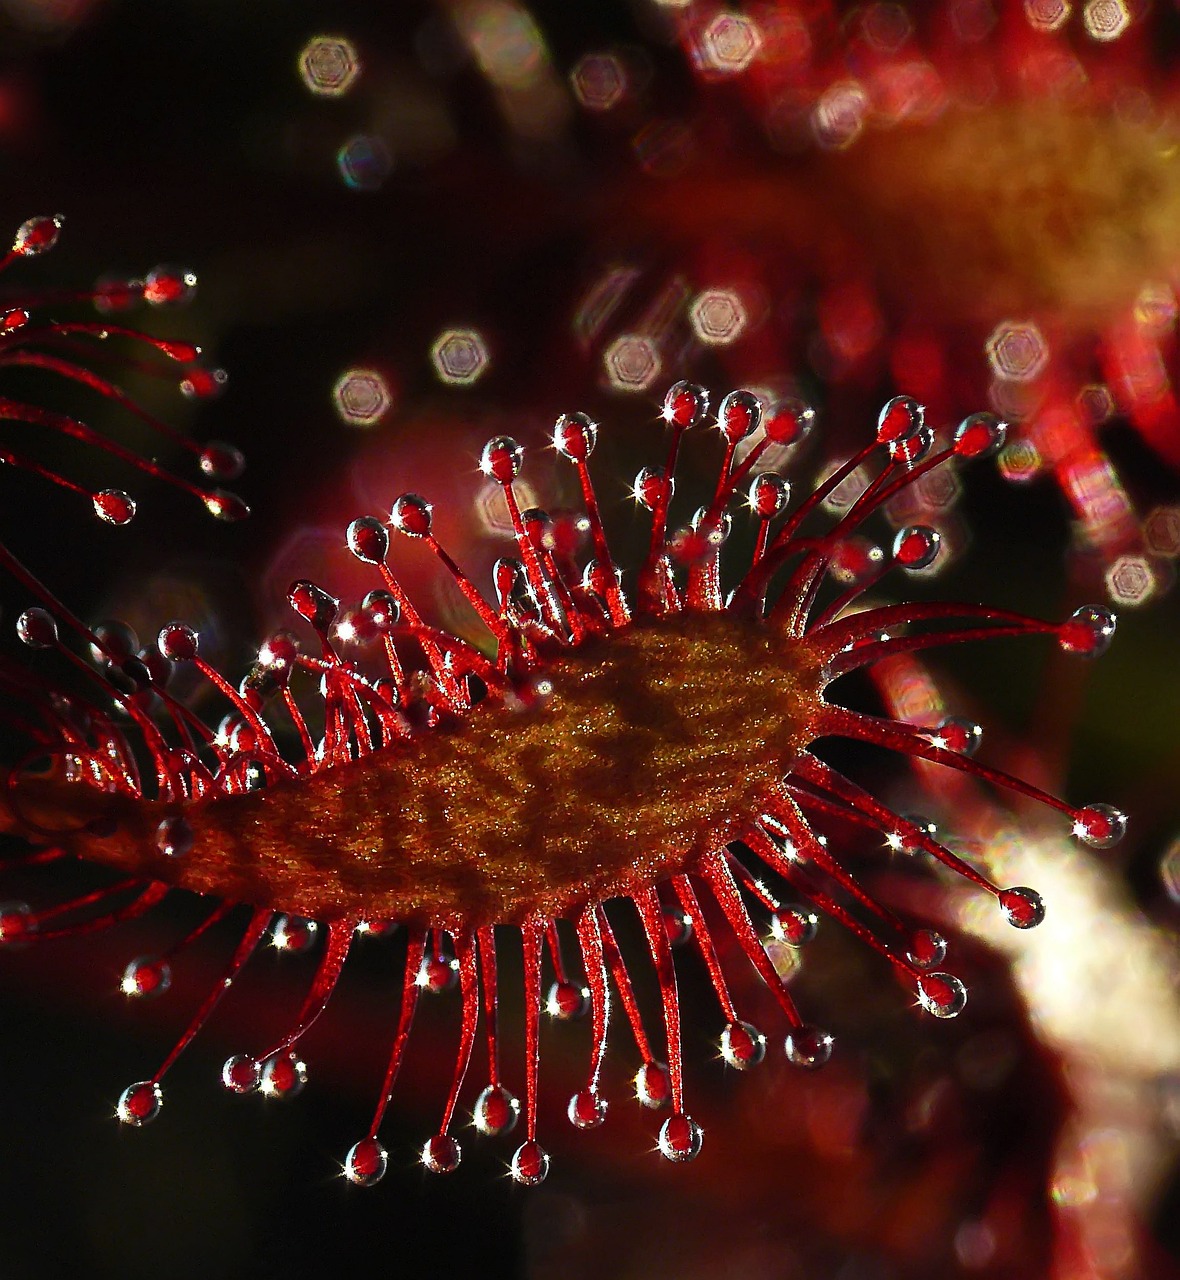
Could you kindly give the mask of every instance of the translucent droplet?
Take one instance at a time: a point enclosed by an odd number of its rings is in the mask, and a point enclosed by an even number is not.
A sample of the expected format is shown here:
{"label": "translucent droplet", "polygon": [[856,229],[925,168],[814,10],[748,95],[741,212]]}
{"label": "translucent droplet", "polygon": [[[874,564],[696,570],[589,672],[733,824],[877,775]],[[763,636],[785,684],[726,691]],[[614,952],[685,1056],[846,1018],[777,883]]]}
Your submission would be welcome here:
{"label": "translucent droplet", "polygon": [[596,1090],[586,1089],[572,1096],[568,1104],[567,1113],[571,1124],[580,1129],[590,1129],[599,1127],[605,1120],[608,1104]]}
{"label": "translucent droplet", "polygon": [[698,1155],[701,1149],[703,1138],[702,1129],[689,1117],[681,1113],[675,1113],[666,1119],[661,1127],[658,1138],[658,1145],[661,1155],[670,1161],[680,1163],[691,1161]]}
{"label": "translucent droplet", "polygon": [[1116,629],[1116,617],[1112,612],[1099,606],[1083,606],[1077,610],[1058,628],[1058,640],[1061,648],[1067,652],[1090,658],[1100,656],[1108,649]]}
{"label": "translucent droplet", "polygon": [[326,633],[339,613],[339,600],[310,580],[296,580],[288,590],[288,601],[294,611],[302,617],[320,634]]}
{"label": "translucent droplet", "polygon": [[729,442],[735,444],[752,434],[760,426],[762,415],[761,404],[757,396],[746,390],[733,390],[725,396],[718,409],[718,427]]}
{"label": "translucent droplet", "polygon": [[357,558],[366,563],[373,564],[383,563],[388,553],[389,545],[388,533],[382,522],[373,517],[361,517],[352,521],[347,530],[347,541],[349,549]]}
{"label": "translucent droplet", "polygon": [[651,1109],[658,1109],[668,1104],[671,1098],[671,1082],[667,1068],[664,1064],[652,1061],[641,1066],[634,1079],[635,1094],[639,1102],[644,1106]]}
{"label": "translucent droplet", "polygon": [[669,500],[674,488],[674,481],[670,485],[662,467],[645,467],[636,476],[631,490],[636,501],[649,510],[655,510],[659,504],[662,496],[666,492]]}
{"label": "translucent droplet", "polygon": [[391,523],[394,528],[408,536],[418,538],[425,537],[431,533],[432,523],[432,505],[419,495],[408,492],[398,497],[394,503],[391,512]]}
{"label": "translucent droplet", "polygon": [[813,408],[797,398],[784,398],[773,405],[763,417],[762,423],[766,437],[773,443],[785,447],[797,443],[811,430],[815,420],[815,412]]}
{"label": "translucent droplet", "polygon": [[166,960],[154,957],[138,957],[130,962],[124,970],[120,983],[120,989],[124,995],[133,998],[155,997],[161,995],[169,989],[172,977],[171,967]]}
{"label": "translucent droplet", "polygon": [[932,564],[938,553],[941,541],[941,536],[938,531],[928,526],[915,525],[900,529],[894,540],[892,550],[894,560],[904,568],[916,570],[925,568]]}
{"label": "translucent droplet", "polygon": [[487,442],[481,454],[480,468],[484,475],[506,485],[512,482],[519,474],[523,462],[524,450],[513,438],[505,436],[498,436]]}
{"label": "translucent droplet", "polygon": [[938,933],[930,929],[921,929],[914,933],[907,951],[907,957],[914,966],[923,969],[930,969],[944,961],[947,951],[947,941]]}
{"label": "translucent droplet", "polygon": [[94,494],[92,500],[95,513],[102,521],[117,526],[124,526],[132,520],[136,513],[136,503],[125,491],[114,489],[105,489]]}
{"label": "translucent droplet", "polygon": [[891,398],[881,409],[878,420],[877,439],[879,443],[886,444],[911,438],[921,430],[925,421],[923,407],[911,397],[902,395]]}
{"label": "translucent droplet", "polygon": [[365,1187],[371,1186],[379,1182],[386,1172],[388,1163],[388,1154],[383,1145],[374,1137],[367,1137],[353,1145],[347,1153],[344,1166],[344,1176],[353,1184]]}
{"label": "translucent droplet", "polygon": [[520,1112],[520,1101],[502,1085],[490,1085],[478,1095],[473,1112],[473,1124],[480,1133],[489,1136],[499,1136],[509,1133],[515,1128]]}
{"label": "translucent droplet", "polygon": [[588,988],[569,982],[554,982],[549,989],[546,1001],[546,1009],[550,1016],[567,1021],[583,1017],[590,1007],[590,993]]}
{"label": "translucent droplet", "polygon": [[418,977],[418,984],[420,988],[433,994],[440,994],[452,990],[458,982],[458,960],[442,949],[424,954]]}
{"label": "translucent droplet", "polygon": [[954,451],[960,458],[975,458],[989,456],[1004,446],[1008,426],[992,413],[980,412],[969,416],[960,423],[954,434]]}
{"label": "translucent droplet", "polygon": [[998,895],[998,902],[1008,922],[1016,928],[1027,929],[1035,927],[1043,921],[1045,914],[1044,904],[1039,894],[1030,888],[1021,886],[1003,890]]}
{"label": "translucent droplet", "polygon": [[740,1070],[745,1070],[762,1062],[765,1056],[766,1044],[765,1036],[749,1023],[742,1021],[727,1024],[722,1033],[720,1044],[723,1059],[730,1066]]}
{"label": "translucent droplet", "polygon": [[361,607],[375,627],[382,631],[388,631],[399,623],[401,611],[396,599],[387,591],[378,589],[368,592],[361,602]]}
{"label": "translucent droplet", "polygon": [[228,523],[238,522],[249,517],[251,508],[239,497],[230,491],[218,489],[203,495],[203,502],[209,512],[216,518]]}
{"label": "translucent droplet", "polygon": [[145,277],[143,287],[143,297],[151,305],[180,305],[186,303],[194,296],[197,286],[197,278],[195,273],[176,266],[162,265],[156,267]]}
{"label": "translucent droplet", "polygon": [[938,972],[924,975],[918,980],[917,994],[920,1004],[927,1012],[939,1018],[952,1018],[958,1016],[967,1004],[967,990],[961,981],[952,974]]}
{"label": "translucent droplet", "polygon": [[253,1092],[261,1085],[262,1065],[255,1059],[247,1055],[240,1054],[229,1057],[222,1067],[221,1078],[222,1086],[232,1093],[245,1094]]}
{"label": "translucent droplet", "polygon": [[300,652],[298,639],[290,631],[278,631],[269,636],[261,645],[258,652],[258,663],[272,672],[286,671],[294,666]]}
{"label": "translucent droplet", "polygon": [[749,506],[755,514],[764,519],[772,519],[784,510],[789,500],[790,488],[786,480],[772,472],[765,472],[757,475],[752,482],[748,498]]}
{"label": "translucent droplet", "polygon": [[981,743],[983,734],[982,726],[964,717],[950,716],[943,719],[938,725],[934,736],[945,749],[967,756],[974,755]]}
{"label": "translucent droplet", "polygon": [[1075,836],[1090,847],[1101,849],[1109,848],[1118,843],[1126,833],[1127,817],[1114,806],[1103,804],[1091,804],[1080,809],[1075,813],[1072,831]]}
{"label": "translucent droplet", "polygon": [[525,1141],[513,1155],[510,1167],[511,1176],[517,1183],[527,1186],[536,1186],[545,1180],[549,1170],[549,1156],[536,1141]]}
{"label": "translucent droplet", "polygon": [[770,923],[771,933],[776,940],[785,942],[795,947],[803,946],[814,939],[818,930],[818,915],[809,909],[797,906],[781,908],[772,915]]}
{"label": "translucent droplet", "polygon": [[191,826],[184,817],[177,815],[162,820],[156,828],[155,843],[160,853],[167,857],[182,857],[193,848],[194,836]]}
{"label": "translucent droplet", "polygon": [[123,1091],[117,1105],[117,1116],[122,1123],[137,1127],[147,1124],[158,1116],[162,1106],[162,1090],[154,1080],[134,1083]]}
{"label": "translucent droplet", "polygon": [[597,440],[598,428],[596,423],[583,412],[560,416],[556,422],[553,434],[554,447],[564,456],[575,461],[585,461],[593,451]]}
{"label": "translucent droplet", "polygon": [[448,1134],[436,1134],[424,1143],[421,1155],[421,1162],[429,1171],[439,1174],[450,1173],[457,1169],[461,1161],[461,1148],[458,1142]]}
{"label": "translucent droplet", "polygon": [[[220,441],[209,441],[202,450],[199,459],[199,465],[204,475],[218,481],[231,481],[238,478],[245,469],[245,458],[241,451],[231,444]],[[214,373],[220,375],[220,379],[216,381],[216,390],[220,390],[226,379],[224,371],[218,370]],[[212,395],[213,390],[201,394]],[[182,390],[186,384],[182,383]],[[197,394],[193,391],[188,394]]]}
{"label": "translucent droplet", "polygon": [[828,1032],[813,1026],[806,1025],[791,1031],[786,1038],[785,1047],[788,1060],[795,1066],[810,1069],[817,1069],[827,1063],[831,1056],[833,1045],[833,1038]]}
{"label": "translucent droplet", "polygon": [[674,947],[682,946],[691,939],[693,930],[692,921],[688,914],[680,908],[669,906],[664,906],[661,913],[665,931],[669,944]]}
{"label": "translucent droplet", "polygon": [[24,611],[17,619],[16,630],[19,639],[26,645],[32,648],[49,648],[55,646],[59,640],[56,622],[45,609],[35,607]]}
{"label": "translucent droplet", "polygon": [[318,934],[318,924],[313,920],[293,915],[283,914],[278,916],[272,927],[271,943],[275,950],[292,954],[306,952],[314,945]]}
{"label": "translucent droplet", "polygon": [[292,1050],[272,1057],[263,1062],[259,1090],[267,1098],[289,1099],[298,1096],[307,1082],[308,1074],[306,1065]]}
{"label": "translucent droplet", "polygon": [[[228,382],[228,374],[224,368],[194,368],[179,382],[179,389],[186,398],[196,400],[211,400],[217,398],[224,390]],[[202,471],[211,478],[224,479],[235,479],[245,467],[244,459],[238,450],[221,442],[211,442],[207,449],[202,451],[200,462]],[[231,452],[241,459],[239,466],[221,465],[220,457],[210,455],[207,464],[206,456],[210,450],[228,451],[221,456],[228,458]]]}
{"label": "translucent droplet", "polygon": [[911,467],[925,458],[930,452],[934,443],[934,432],[928,427],[924,426],[911,436],[890,442],[888,446],[890,460],[895,464]]}
{"label": "translucent droplet", "polygon": [[13,243],[13,252],[27,257],[41,254],[50,250],[56,245],[65,216],[59,214],[51,216],[42,215],[30,218],[21,224],[15,235]]}
{"label": "translucent droplet", "polygon": [[663,417],[668,424],[683,428],[697,427],[707,414],[709,407],[709,393],[699,385],[686,381],[680,381],[673,385],[665,395]]}
{"label": "translucent droplet", "polygon": [[181,662],[194,660],[199,654],[199,639],[194,629],[181,622],[173,622],[166,625],[158,634],[157,645],[162,655],[171,661]]}

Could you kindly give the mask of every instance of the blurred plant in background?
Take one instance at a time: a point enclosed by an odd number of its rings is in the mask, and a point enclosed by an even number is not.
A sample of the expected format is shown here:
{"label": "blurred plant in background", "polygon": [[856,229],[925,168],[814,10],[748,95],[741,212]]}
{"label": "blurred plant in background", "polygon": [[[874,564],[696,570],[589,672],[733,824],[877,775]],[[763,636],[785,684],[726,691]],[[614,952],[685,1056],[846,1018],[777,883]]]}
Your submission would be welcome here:
{"label": "blurred plant in background", "polygon": [[[594,1149],[568,1143],[563,1178],[525,1206],[474,1160],[462,1180],[427,1189],[411,1169],[379,1203],[312,1186],[301,1152],[333,1149],[379,1068],[360,1053],[367,1021],[386,1014],[380,973],[359,977],[316,1080],[294,1111],[248,1120],[202,1088],[220,1046],[194,1067],[169,1127],[120,1142],[107,1114],[147,1040],[169,1041],[173,1025],[114,1007],[126,957],[154,949],[151,928],[86,949],[3,958],[10,1034],[33,1061],[7,1068],[6,1087],[20,1098],[8,1185],[11,1265],[103,1275],[247,1275],[275,1255],[295,1274],[383,1259],[500,1274],[900,1277],[1159,1277],[1173,1270],[1177,1093],[1175,703],[1179,610],[1168,590],[1180,544],[1180,434],[1174,390],[1180,219],[1177,105],[1180,17],[1164,0],[946,0],[937,4],[621,2],[559,7],[493,0],[369,4],[265,0],[215,11],[195,0],[0,0],[0,224],[16,226],[32,209],[66,210],[72,236],[41,264],[50,286],[166,258],[196,265],[202,289],[167,334],[200,343],[233,375],[217,402],[183,405],[137,374],[128,389],[154,414],[195,435],[230,438],[246,452],[251,525],[221,529],[139,487],[136,527],[91,532],[73,507],[4,474],[5,540],[86,617],[125,616],[145,634],[181,614],[232,670],[278,617],[293,577],[341,578],[341,529],[405,489],[428,491],[446,517],[439,536],[483,576],[498,553],[495,505],[465,501],[480,445],[500,430],[537,445],[557,412],[583,408],[605,421],[644,424],[666,382],[682,375],[816,401],[823,427],[773,463],[810,478],[843,459],[882,400],[899,389],[925,400],[934,426],[990,406],[1016,424],[996,478],[931,487],[889,518],[943,529],[939,592],[1044,611],[1066,572],[1068,607],[1102,591],[1132,612],[1094,681],[985,659],[905,670],[875,697],[986,709],[989,759],[1076,794],[1102,794],[1133,816],[1117,862],[1036,840],[1017,849],[993,800],[939,781],[941,813],[902,775],[891,786],[1006,880],[1043,887],[1050,918],[1011,962],[979,945],[969,1014],[933,1038],[833,935],[795,980],[841,1007],[842,1060],[806,1082],[771,1065],[733,1087],[696,1044],[709,1154],[686,1172],[650,1167],[620,1107]],[[170,467],[172,445],[126,434],[117,406],[36,391]],[[604,431],[598,456],[623,502],[649,436]],[[974,933],[972,914],[942,889],[923,907]],[[259,978],[256,1001],[292,999],[279,973]],[[441,624],[460,626],[459,600],[444,591],[433,600]],[[563,1100],[561,1027],[553,1033],[553,1098]],[[429,1108],[438,1084],[424,1072],[404,1085]],[[556,488],[533,497],[558,514],[576,495]],[[29,603],[3,583],[5,620]],[[423,1025],[451,1052],[448,1018]],[[54,1197],[54,1231],[29,1225]],[[121,1058],[130,1025],[141,1050]]]}

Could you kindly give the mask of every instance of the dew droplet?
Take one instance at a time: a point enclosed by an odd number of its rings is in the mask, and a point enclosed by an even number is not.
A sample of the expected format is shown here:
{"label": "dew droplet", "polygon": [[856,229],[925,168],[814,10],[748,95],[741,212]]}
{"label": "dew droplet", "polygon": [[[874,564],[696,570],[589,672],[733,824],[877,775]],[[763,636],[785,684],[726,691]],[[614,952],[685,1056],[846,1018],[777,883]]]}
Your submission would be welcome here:
{"label": "dew droplet", "polygon": [[608,1107],[606,1100],[594,1089],[586,1089],[572,1096],[568,1105],[567,1114],[571,1124],[576,1128],[585,1130],[599,1127],[604,1122]]}
{"label": "dew droplet", "polygon": [[92,498],[93,507],[98,518],[104,522],[117,526],[123,526],[131,522],[136,513],[136,503],[125,491],[114,489],[105,489],[94,494]]}
{"label": "dew droplet", "polygon": [[9,901],[0,904],[0,945],[15,946],[29,939],[36,929],[36,922],[29,905],[23,902]]}
{"label": "dew droplet", "polygon": [[339,600],[310,580],[298,580],[291,585],[288,591],[288,601],[294,611],[302,617],[320,634],[325,634],[335,620],[339,610]]}
{"label": "dew droplet", "polygon": [[255,1091],[261,1084],[262,1066],[255,1058],[242,1054],[238,1054],[227,1059],[223,1065],[221,1073],[221,1083],[227,1091],[237,1094],[247,1094]]}
{"label": "dew droplet", "polygon": [[374,1137],[366,1137],[352,1146],[346,1156],[343,1172],[347,1180],[358,1186],[367,1187],[377,1184],[386,1173],[388,1162],[388,1154],[383,1145]]}
{"label": "dew droplet", "polygon": [[928,526],[915,525],[903,528],[897,534],[894,540],[892,550],[894,560],[906,569],[916,570],[925,568],[932,564],[938,553],[941,541],[941,536],[938,531]]}
{"label": "dew droplet", "polygon": [[1021,886],[1003,890],[997,896],[999,904],[1008,922],[1015,927],[1023,930],[1035,927],[1043,921],[1045,914],[1044,904],[1039,894],[1030,888]]}
{"label": "dew droplet", "polygon": [[536,1141],[525,1141],[513,1155],[510,1167],[511,1176],[517,1183],[527,1186],[536,1186],[545,1180],[549,1170],[549,1156]]}
{"label": "dew droplet", "polygon": [[946,939],[932,929],[920,929],[914,933],[907,951],[907,957],[911,964],[922,969],[930,969],[944,961],[947,951]]}
{"label": "dew droplet", "polygon": [[701,1128],[689,1117],[682,1113],[675,1113],[666,1119],[661,1127],[658,1138],[658,1145],[660,1153],[664,1158],[677,1163],[689,1162],[698,1155],[702,1147],[703,1135]]}
{"label": "dew droplet", "polygon": [[361,603],[361,607],[372,623],[380,632],[388,631],[399,623],[401,614],[400,606],[392,594],[385,590],[377,589],[367,593]]}
{"label": "dew droplet", "polygon": [[794,947],[801,947],[814,939],[818,930],[818,914],[808,909],[796,906],[782,908],[771,915],[770,926],[772,935],[776,940],[788,943]]}
{"label": "dew droplet", "polygon": [[371,564],[381,564],[388,554],[389,542],[388,532],[382,522],[374,517],[365,516],[353,520],[347,529],[347,541],[349,549],[359,560]]}
{"label": "dew droplet", "polygon": [[417,494],[407,493],[398,497],[392,506],[390,522],[395,529],[409,537],[420,538],[430,535],[432,524],[432,505]]}
{"label": "dew droplet", "polygon": [[1004,445],[1007,433],[1007,425],[992,413],[980,412],[971,415],[963,420],[956,429],[953,439],[955,453],[960,457],[971,459],[993,455]]}
{"label": "dew droplet", "polygon": [[473,1123],[478,1132],[487,1136],[499,1136],[509,1133],[515,1128],[520,1112],[520,1101],[502,1085],[489,1085],[478,1096],[473,1111]]}
{"label": "dew droplet", "polygon": [[[220,481],[231,481],[237,479],[245,469],[245,457],[236,446],[223,441],[210,441],[204,447],[199,456],[199,465],[203,474],[209,478]],[[222,376],[218,387],[224,384],[226,376],[222,370],[214,371]],[[189,384],[181,382],[182,391]]]}
{"label": "dew droplet", "polygon": [[765,472],[756,475],[750,487],[748,499],[750,508],[755,514],[764,519],[772,519],[784,510],[789,500],[790,490],[788,482],[780,476],[772,472]]}
{"label": "dew droplet", "polygon": [[671,1082],[667,1067],[661,1063],[650,1061],[641,1066],[634,1079],[634,1087],[636,1098],[642,1105],[650,1109],[658,1109],[668,1104],[671,1098]]}
{"label": "dew droplet", "polygon": [[289,1051],[271,1057],[262,1064],[259,1090],[266,1098],[288,1099],[296,1097],[307,1083],[308,1073],[306,1065],[295,1052]]}
{"label": "dew droplet", "polygon": [[726,1064],[739,1070],[745,1070],[762,1062],[765,1056],[766,1044],[765,1036],[748,1022],[739,1021],[728,1024],[723,1030],[720,1041],[721,1054]]}
{"label": "dew droplet", "polygon": [[903,395],[891,398],[881,409],[878,420],[877,439],[879,443],[884,444],[906,440],[911,438],[920,432],[925,423],[924,408],[911,397]]}
{"label": "dew droplet", "polygon": [[169,858],[182,857],[193,848],[194,838],[191,826],[183,816],[176,815],[163,819],[156,828],[155,841],[158,852]]}
{"label": "dew droplet", "polygon": [[153,1081],[143,1081],[128,1086],[120,1096],[117,1106],[117,1116],[122,1123],[137,1127],[144,1125],[155,1119],[161,1110],[163,1098],[159,1084]]}
{"label": "dew droplet", "polygon": [[1098,657],[1108,649],[1115,633],[1117,619],[1112,612],[1099,606],[1083,606],[1074,612],[1058,629],[1058,640],[1061,648],[1066,652],[1090,658]]}
{"label": "dew droplet", "polygon": [[1075,812],[1072,833],[1084,843],[1093,848],[1103,849],[1111,847],[1121,841],[1126,831],[1127,819],[1123,813],[1113,806],[1105,804],[1090,804]]}
{"label": "dew droplet", "polygon": [[823,1066],[830,1058],[833,1046],[833,1037],[827,1032],[814,1026],[805,1025],[795,1029],[786,1037],[785,1046],[787,1058],[792,1065],[808,1069],[816,1069]]}
{"label": "dew droplet", "polygon": [[92,632],[99,643],[90,645],[91,659],[96,663],[121,662],[136,655],[140,648],[139,639],[132,627],[122,620],[114,619],[95,624]]}
{"label": "dew droplet", "polygon": [[564,1021],[568,1021],[584,1017],[590,1006],[590,993],[587,987],[568,982],[554,982],[549,989],[546,1001],[546,1010],[551,1016]]}
{"label": "dew droplet", "polygon": [[420,988],[432,994],[441,994],[453,989],[458,981],[458,960],[444,949],[436,949],[426,953],[423,957],[417,981]]}
{"label": "dew droplet", "polygon": [[936,745],[940,745],[950,751],[967,756],[974,756],[982,740],[983,730],[980,725],[964,717],[949,716],[940,721],[933,736]]}
{"label": "dew droplet", "polygon": [[143,297],[150,305],[181,305],[188,302],[194,296],[197,286],[197,278],[195,273],[173,265],[160,265],[147,274],[143,283]]}
{"label": "dew droplet", "polygon": [[513,438],[505,436],[500,436],[487,441],[481,455],[480,468],[484,475],[506,485],[510,483],[518,476],[523,462],[524,450]]}
{"label": "dew droplet", "polygon": [[556,421],[553,434],[553,446],[564,456],[575,461],[585,461],[593,451],[597,442],[598,425],[583,412],[560,416]]}
{"label": "dew droplet", "polygon": [[776,402],[763,417],[763,426],[766,437],[773,443],[785,447],[797,443],[811,430],[815,420],[815,410],[801,400],[789,397]]}
{"label": "dew droplet", "polygon": [[926,457],[932,449],[934,442],[934,432],[928,427],[924,426],[911,436],[890,442],[888,446],[890,460],[895,464],[911,467]]}
{"label": "dew droplet", "polygon": [[250,507],[239,497],[230,491],[217,489],[203,495],[203,502],[209,512],[218,519],[228,523],[236,522],[246,519],[250,514]]}
{"label": "dew droplet", "polygon": [[317,939],[319,926],[314,920],[294,915],[282,914],[275,921],[272,927],[271,943],[276,951],[294,954],[306,952],[312,947]]}
{"label": "dew droplet", "polygon": [[731,444],[736,444],[750,435],[760,426],[762,415],[761,404],[757,396],[747,390],[733,390],[725,396],[718,409],[718,426],[722,433]]}
{"label": "dew droplet", "polygon": [[24,644],[32,648],[49,648],[55,646],[59,640],[56,622],[45,609],[35,607],[24,611],[17,619],[16,630],[18,637]]}
{"label": "dew droplet", "polygon": [[120,989],[124,995],[133,998],[155,997],[161,995],[170,988],[172,977],[171,967],[166,960],[154,957],[139,957],[134,959],[125,967],[120,983]]}
{"label": "dew droplet", "polygon": [[669,424],[682,428],[691,428],[699,425],[707,414],[709,407],[709,392],[697,384],[686,381],[681,381],[674,384],[665,395],[663,413],[664,420]]}
{"label": "dew droplet", "polygon": [[161,654],[171,661],[181,662],[194,660],[198,655],[199,649],[198,636],[194,629],[182,622],[174,621],[162,628],[157,639],[157,645]]}
{"label": "dew droplet", "polygon": [[421,1155],[421,1162],[429,1171],[439,1174],[452,1173],[461,1163],[461,1148],[457,1141],[448,1134],[436,1134],[424,1143]]}
{"label": "dew droplet", "polygon": [[662,467],[644,467],[636,476],[631,490],[636,501],[648,510],[655,510],[666,490],[669,500],[673,491],[674,483],[670,485]]}
{"label": "dew droplet", "polygon": [[50,216],[44,215],[32,217],[21,224],[13,238],[13,252],[27,257],[41,254],[52,249],[57,243],[64,220],[64,216],[59,214]]}
{"label": "dew droplet", "polygon": [[956,976],[941,972],[922,975],[917,982],[917,997],[922,1007],[933,1016],[944,1019],[958,1016],[966,1006],[968,993],[964,985]]}
{"label": "dew droplet", "polygon": [[679,908],[671,906],[664,906],[661,913],[666,936],[670,945],[674,947],[681,947],[691,939],[693,931],[692,920],[686,912]]}

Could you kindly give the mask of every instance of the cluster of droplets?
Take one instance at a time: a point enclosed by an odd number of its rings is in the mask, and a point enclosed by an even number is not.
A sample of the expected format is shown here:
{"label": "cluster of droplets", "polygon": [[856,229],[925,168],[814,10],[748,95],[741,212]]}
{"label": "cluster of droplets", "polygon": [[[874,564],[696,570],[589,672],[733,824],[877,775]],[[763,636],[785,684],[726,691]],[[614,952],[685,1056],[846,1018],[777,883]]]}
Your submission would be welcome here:
{"label": "cluster of droplets", "polygon": [[[166,358],[165,366],[143,365],[146,372],[163,376],[171,363],[183,366],[178,385],[184,397],[203,400],[218,396],[228,381],[224,370],[200,364],[201,348],[189,342],[158,338],[110,320],[142,302],[157,308],[185,305],[196,293],[197,279],[193,271],[162,264],[140,279],[104,278],[90,291],[28,293],[0,309],[0,368],[38,368],[116,403],[179,448],[193,455],[204,483],[193,483],[107,438],[74,417],[0,395],[5,417],[78,439],[115,456],[126,464],[197,498],[218,520],[240,521],[250,512],[240,497],[219,485],[235,480],[243,472],[244,458],[236,446],[216,440],[199,446],[130,399],[121,389],[86,366],[88,343],[121,337],[144,345]],[[88,499],[96,518],[117,527],[130,523],[136,513],[136,501],[123,489],[108,488],[92,491],[28,455],[0,446],[0,459]],[[52,249],[58,242],[64,219],[60,215],[31,217],[18,228],[9,254],[0,257],[0,272]],[[103,316],[99,321],[39,318],[47,308],[88,302]]]}

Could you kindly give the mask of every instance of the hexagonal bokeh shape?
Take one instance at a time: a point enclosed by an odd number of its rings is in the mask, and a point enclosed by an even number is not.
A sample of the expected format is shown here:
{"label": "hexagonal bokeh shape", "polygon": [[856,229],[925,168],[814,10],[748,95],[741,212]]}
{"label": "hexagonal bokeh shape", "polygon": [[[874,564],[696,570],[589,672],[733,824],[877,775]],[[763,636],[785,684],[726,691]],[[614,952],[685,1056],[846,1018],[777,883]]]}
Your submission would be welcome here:
{"label": "hexagonal bokeh shape", "polygon": [[1152,510],[1144,522],[1144,532],[1146,544],[1149,550],[1158,555],[1174,559],[1180,555],[1180,506],[1159,506]]}
{"label": "hexagonal bokeh shape", "polygon": [[580,105],[587,110],[605,112],[616,106],[626,93],[628,85],[626,68],[620,58],[612,53],[587,53],[575,65],[570,73],[570,82],[575,96]]}
{"label": "hexagonal bokeh shape", "polygon": [[1156,594],[1158,584],[1155,572],[1147,559],[1141,555],[1125,554],[1116,558],[1107,570],[1105,576],[1106,587],[1111,600],[1123,606],[1132,607],[1146,603]]}
{"label": "hexagonal bokeh shape", "polygon": [[985,344],[987,357],[997,377],[1006,381],[1019,382],[1032,382],[1044,372],[1049,358],[1049,346],[1038,326],[1033,321],[1016,321],[1006,320],[997,325]]}
{"label": "hexagonal bokeh shape", "polygon": [[662,362],[655,344],[650,338],[640,334],[623,334],[614,340],[603,353],[603,362],[607,378],[612,388],[619,391],[637,392],[649,389],[660,374]]}
{"label": "hexagonal bokeh shape", "polygon": [[307,89],[316,95],[331,97],[343,96],[353,86],[361,71],[361,63],[355,45],[345,37],[321,35],[310,39],[299,54],[298,64],[300,75]]}
{"label": "hexagonal bokeh shape", "polygon": [[449,385],[464,386],[472,385],[483,375],[490,363],[490,356],[485,339],[478,330],[466,328],[449,328],[439,335],[431,349],[431,360],[440,381]]}
{"label": "hexagonal bokeh shape", "polygon": [[338,413],[342,420],[351,426],[370,427],[377,424],[386,414],[392,406],[392,395],[385,377],[374,369],[352,368],[345,371],[338,379],[333,389],[333,399]]}
{"label": "hexagonal bokeh shape", "polygon": [[1070,5],[1067,0],[1024,0],[1025,15],[1029,25],[1040,31],[1054,31],[1063,26],[1070,14]]}
{"label": "hexagonal bokeh shape", "polygon": [[733,74],[746,70],[760,51],[762,40],[761,33],[756,23],[748,15],[737,12],[721,12],[712,18],[706,27],[701,38],[701,51],[707,66],[716,73]]}
{"label": "hexagonal bokeh shape", "polygon": [[381,139],[372,135],[360,134],[349,138],[338,150],[336,160],[340,175],[347,186],[358,191],[375,191],[382,186],[392,167],[392,158]]}
{"label": "hexagonal bokeh shape", "polygon": [[1124,0],[1088,0],[1083,13],[1083,22],[1088,35],[1096,41],[1106,42],[1116,40],[1124,33],[1131,23],[1131,15]]}
{"label": "hexagonal bokeh shape", "polygon": [[692,302],[689,309],[689,319],[695,335],[702,344],[716,346],[729,345],[739,337],[748,324],[748,316],[745,304],[739,294],[732,290],[717,288],[702,291]]}
{"label": "hexagonal bokeh shape", "polygon": [[1018,438],[1000,450],[997,460],[997,466],[1003,478],[1013,483],[1026,483],[1037,477],[1043,469],[1043,460],[1035,445],[1028,439]]}

